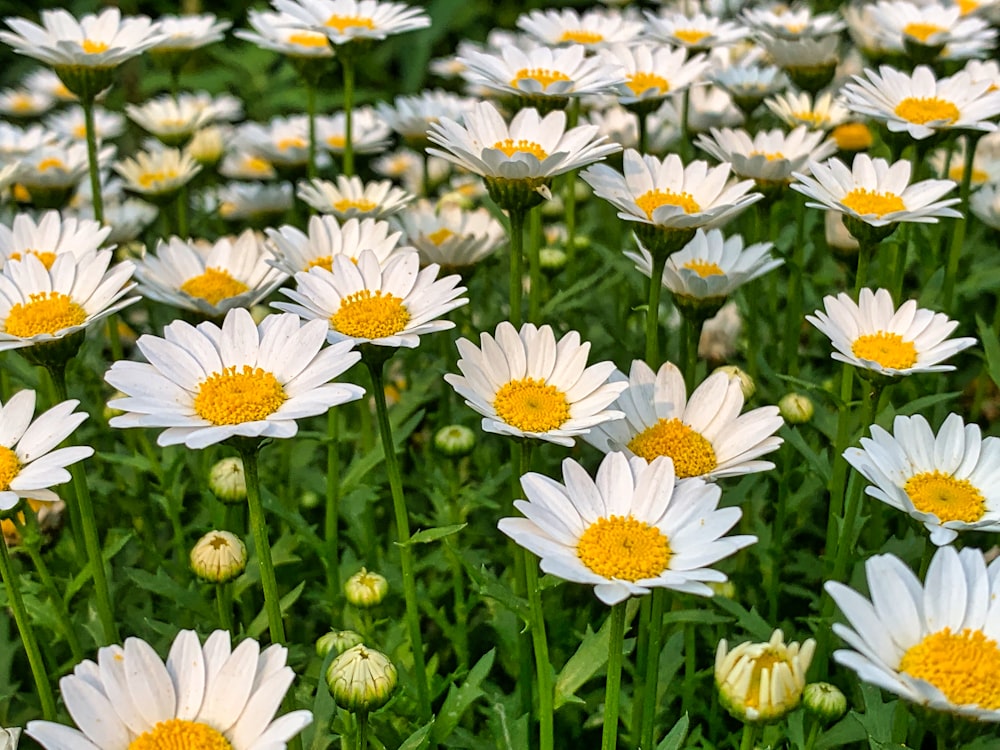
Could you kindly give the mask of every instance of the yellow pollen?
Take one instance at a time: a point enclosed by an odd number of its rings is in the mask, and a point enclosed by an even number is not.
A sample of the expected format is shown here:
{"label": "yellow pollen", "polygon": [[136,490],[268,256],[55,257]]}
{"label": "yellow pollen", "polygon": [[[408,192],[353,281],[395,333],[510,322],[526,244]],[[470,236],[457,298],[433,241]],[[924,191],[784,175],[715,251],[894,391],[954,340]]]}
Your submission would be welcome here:
{"label": "yellow pollen", "polygon": [[305,148],[308,144],[302,137],[292,136],[294,137],[285,138],[277,142],[276,146],[281,152],[292,148]]}
{"label": "yellow pollen", "polygon": [[519,82],[522,80],[534,80],[542,86],[543,90],[548,88],[552,83],[563,81],[571,81],[570,77],[559,71],[540,68],[530,69],[526,68],[518,71],[510,83],[511,87],[519,88]]}
{"label": "yellow pollen", "polygon": [[934,513],[942,522],[953,521],[972,523],[981,519],[985,512],[985,499],[975,486],[965,479],[957,479],[950,475],[935,470],[914,475],[904,484],[904,489],[916,509],[925,513]]}
{"label": "yellow pollen", "polygon": [[802,23],[786,23],[785,28],[789,33],[794,34],[799,34],[805,29],[806,25]]}
{"label": "yellow pollen", "polygon": [[720,266],[715,263],[706,261],[701,259],[693,259],[684,263],[683,267],[693,271],[699,276],[703,278],[715,275],[724,275],[724,272]]}
{"label": "yellow pollen", "polygon": [[887,214],[900,211],[905,211],[906,207],[900,196],[890,192],[879,193],[862,188],[856,188],[845,195],[840,201],[844,206],[862,216],[873,215],[877,217],[881,217]]}
{"label": "yellow pollen", "polygon": [[[974,167],[971,176],[971,184],[978,185],[987,182],[989,177],[988,173],[984,170]],[[950,167],[949,173],[949,177],[956,182],[960,183],[964,176],[964,170],[965,168],[963,164],[958,164]]]}
{"label": "yellow pollen", "polygon": [[366,288],[342,299],[339,310],[330,317],[331,328],[345,335],[367,339],[377,339],[395,335],[404,329],[410,319],[410,315],[401,298],[378,289],[374,294]]}
{"label": "yellow pollen", "polygon": [[701,212],[701,207],[695,199],[688,192],[677,193],[655,189],[644,194],[636,199],[636,205],[646,213],[647,217],[651,220],[656,209],[664,205],[677,206],[683,209],[686,214]]}
{"label": "yellow pollen", "polygon": [[1000,650],[996,641],[989,638],[980,630],[965,629],[954,635],[949,627],[927,636],[919,643],[908,649],[901,659],[899,670],[915,678],[925,680],[939,689],[952,704],[959,705],[974,705],[987,710],[1000,710],[1000,682],[995,678],[1000,670]]}
{"label": "yellow pollen", "polygon": [[49,157],[40,161],[37,166],[37,170],[40,172],[45,172],[51,169],[56,169],[64,171],[66,168],[64,162],[57,158],[53,157]]}
{"label": "yellow pollen", "polygon": [[924,124],[930,122],[942,122],[949,125],[960,118],[960,112],[953,102],[936,97],[907,97],[900,101],[894,110],[895,114],[907,121],[917,124]]}
{"label": "yellow pollen", "polygon": [[454,232],[446,227],[442,227],[436,231],[427,235],[427,239],[436,246],[439,246],[451,237],[454,236]]}
{"label": "yellow pollen", "polygon": [[661,418],[657,423],[637,435],[626,446],[635,454],[649,461],[661,456],[669,456],[674,464],[675,474],[678,479],[704,475],[714,470],[718,466],[715,451],[711,443],[699,433],[676,418],[669,419]]}
{"label": "yellow pollen", "polygon": [[25,338],[47,333],[53,335],[62,330],[74,326],[82,325],[87,320],[87,314],[83,307],[75,302],[67,295],[56,292],[42,292],[29,295],[29,302],[16,304],[11,307],[4,325],[4,331],[9,335]]}
{"label": "yellow pollen", "polygon": [[862,359],[872,361],[887,369],[902,370],[912,367],[917,361],[917,355],[915,346],[911,341],[906,341],[898,334],[882,331],[876,333],[859,336],[852,344],[852,351],[854,355]]}
{"label": "yellow pollen", "polygon": [[157,723],[152,729],[145,732],[130,743],[127,750],[232,750],[232,745],[221,733],[206,724],[174,718]]}
{"label": "yellow pollen", "polygon": [[81,124],[76,126],[73,130],[73,134],[75,138],[82,139],[86,137],[86,128],[85,124]]}
{"label": "yellow pollen", "polygon": [[221,301],[247,292],[249,288],[246,284],[232,277],[227,270],[219,268],[207,268],[204,273],[189,279],[181,285],[180,290],[190,296],[202,299],[214,306]]}
{"label": "yellow pollen", "polygon": [[21,183],[16,183],[11,188],[13,199],[19,203],[31,203],[32,199],[30,194],[27,189]]}
{"label": "yellow pollen", "polygon": [[338,149],[342,149],[346,144],[346,138],[342,135],[334,135],[329,137],[326,141],[328,146],[332,148]]}
{"label": "yellow pollen", "polygon": [[596,44],[604,41],[604,37],[601,33],[580,29],[582,30],[566,30],[558,40],[559,43],[569,42],[581,44]]}
{"label": "yellow pollen", "polygon": [[606,578],[624,580],[632,582],[657,577],[667,569],[672,553],[666,536],[657,528],[632,517],[612,516],[608,518],[599,518],[584,531],[577,544],[577,554],[581,562],[594,573]]}
{"label": "yellow pollen", "polygon": [[9,448],[4,446],[0,446],[0,491],[7,491],[11,483],[21,470],[21,464],[15,452]]}
{"label": "yellow pollen", "polygon": [[309,261],[305,270],[308,270],[314,267],[321,267],[332,272],[332,268],[333,258],[331,254],[327,256],[318,257]]}
{"label": "yellow pollen", "polygon": [[326,20],[325,25],[329,27],[334,28],[342,34],[347,28],[359,28],[372,30],[376,28],[372,19],[359,16],[344,16],[333,14]]}
{"label": "yellow pollen", "polygon": [[902,30],[903,35],[912,37],[916,39],[920,42],[926,44],[929,37],[937,33],[947,31],[944,27],[928,23],[914,22],[906,25]]}
{"label": "yellow pollen", "polygon": [[107,43],[99,41],[94,41],[86,38],[81,44],[83,51],[87,54],[98,54],[107,51],[109,47]]}
{"label": "yellow pollen", "polygon": [[827,120],[826,116],[818,112],[807,110],[797,111],[792,113],[792,117],[798,121],[816,128],[820,127],[826,124]]}
{"label": "yellow pollen", "polygon": [[292,44],[304,47],[316,48],[320,48],[328,46],[328,42],[325,35],[304,31],[300,31],[290,35],[287,41]]}
{"label": "yellow pollen", "polygon": [[333,202],[332,206],[335,211],[343,213],[353,209],[363,213],[372,211],[377,207],[377,203],[363,199],[348,199],[346,198]]}
{"label": "yellow pollen", "polygon": [[268,173],[271,171],[272,167],[271,163],[262,158],[254,156],[250,156],[245,159],[244,166],[247,171],[261,173]]}
{"label": "yellow pollen", "polygon": [[[775,666],[784,663],[788,663],[788,659],[776,650],[768,649],[752,660],[750,684],[745,693],[744,702],[747,707],[757,709],[761,708],[761,695],[760,684],[765,668],[773,677]],[[770,702],[770,695],[764,694],[765,701]]]}
{"label": "yellow pollen", "polygon": [[201,383],[194,401],[194,410],[202,418],[215,425],[231,425],[263,420],[280,408],[287,396],[282,386],[271,372],[244,364],[241,371],[235,366],[225,367],[223,371],[214,373]]}
{"label": "yellow pollen", "polygon": [[674,37],[689,45],[696,45],[706,38],[710,36],[710,32],[694,29],[675,29],[674,33]]}
{"label": "yellow pollen", "polygon": [[975,0],[956,0],[955,4],[959,7],[961,16],[964,16],[974,12],[979,8],[980,3]]}
{"label": "yellow pollen", "polygon": [[145,188],[150,188],[158,186],[162,183],[175,178],[179,175],[176,170],[170,169],[170,170],[147,172],[138,176],[138,184]]}
{"label": "yellow pollen", "polygon": [[500,150],[508,157],[513,157],[515,153],[525,153],[533,155],[540,160],[544,160],[548,155],[546,151],[537,143],[523,139],[516,141],[516,142],[509,138],[502,141],[495,142],[493,148]]}
{"label": "yellow pollen", "polygon": [[771,161],[783,159],[785,158],[782,152],[772,152],[754,151],[749,154],[751,157],[760,155],[764,156],[767,161]]}
{"label": "yellow pollen", "polygon": [[31,99],[28,95],[21,93],[17,93],[12,97],[11,105],[14,110],[20,112],[30,111],[32,108],[32,103]]}
{"label": "yellow pollen", "polygon": [[858,122],[845,123],[838,126],[833,130],[832,135],[839,149],[846,151],[859,151],[868,149],[872,143],[872,137],[871,132],[865,124]]}
{"label": "yellow pollen", "polygon": [[568,402],[565,394],[556,386],[547,384],[543,379],[527,378],[509,381],[498,390],[494,398],[493,406],[501,420],[525,432],[543,433],[560,428],[571,416]]}
{"label": "yellow pollen", "polygon": [[669,81],[665,78],[654,73],[646,72],[638,72],[629,76],[626,84],[631,91],[637,96],[647,91],[652,89],[654,92],[653,96],[660,96],[669,92],[670,88]]}
{"label": "yellow pollen", "polygon": [[13,251],[7,259],[11,261],[19,261],[28,255],[32,255],[39,259],[46,269],[50,269],[56,258],[56,253],[49,251],[40,251],[32,249],[26,249],[23,254],[19,251]]}

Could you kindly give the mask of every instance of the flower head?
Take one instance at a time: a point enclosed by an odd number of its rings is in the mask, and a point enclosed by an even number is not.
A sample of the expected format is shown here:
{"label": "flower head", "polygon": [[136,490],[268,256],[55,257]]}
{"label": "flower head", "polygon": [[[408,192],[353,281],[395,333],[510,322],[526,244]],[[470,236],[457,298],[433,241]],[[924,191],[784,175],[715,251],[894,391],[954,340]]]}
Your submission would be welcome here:
{"label": "flower head", "polygon": [[614,87],[620,103],[626,106],[646,101],[655,102],[670,94],[681,92],[700,82],[710,65],[705,54],[696,54],[689,57],[686,50],[645,44],[630,45],[616,44],[598,53],[608,64],[624,68],[625,80]]}
{"label": "flower head", "polygon": [[103,244],[111,231],[111,227],[103,227],[95,221],[68,217],[64,219],[58,211],[48,211],[43,214],[37,224],[30,214],[20,213],[15,216],[11,227],[0,223],[0,267],[9,262],[22,260],[26,255],[35,255],[48,270],[60,254],[68,252],[78,259],[90,253],[96,252]]}
{"label": "flower head", "polygon": [[[391,131],[389,126],[377,111],[370,107],[358,107],[352,111],[352,129],[351,142],[354,153],[359,154],[381,153],[389,147]],[[322,149],[333,154],[343,154],[346,147],[346,112],[337,112],[327,116],[320,116],[315,119],[317,145]]]}
{"label": "flower head", "polygon": [[715,16],[699,13],[689,16],[676,12],[663,13],[659,15],[645,10],[647,23],[646,34],[650,38],[678,47],[684,47],[694,51],[706,51],[735,44],[748,36],[750,30],[743,25],[730,21],[721,20]]}
{"label": "flower head", "polygon": [[267,228],[266,233],[272,244],[272,251],[275,256],[274,265],[291,274],[308,271],[316,265],[332,272],[334,259],[337,255],[344,255],[354,263],[358,262],[363,250],[373,251],[379,263],[383,265],[395,251],[400,250],[397,246],[401,236],[401,232],[392,232],[388,222],[367,218],[362,219],[352,218],[340,223],[334,216],[312,216],[309,221],[306,234],[292,225],[285,225],[277,229]]}
{"label": "flower head", "polygon": [[760,184],[775,184],[782,185],[790,181],[793,171],[801,170],[809,161],[819,161],[832,155],[836,149],[836,144],[833,140],[825,139],[823,131],[809,129],[804,126],[799,126],[787,133],[779,129],[758,132],[752,137],[744,130],[735,130],[727,128],[720,130],[713,128],[710,135],[701,134],[695,143],[720,161],[731,163],[733,172],[739,177],[753,179]]}
{"label": "flower head", "polygon": [[222,40],[232,24],[230,20],[220,20],[212,13],[176,15],[164,14],[157,18],[157,30],[165,37],[151,48],[156,53],[188,52]]}
{"label": "flower head", "polygon": [[491,254],[506,241],[506,233],[501,224],[484,208],[469,211],[454,205],[441,205],[435,209],[428,201],[420,201],[411,209],[399,215],[399,221],[408,242],[419,251],[423,264],[436,263],[444,268],[457,269],[473,266]]}
{"label": "flower head", "polygon": [[168,146],[178,146],[190,139],[197,130],[214,119],[214,112],[201,101],[190,95],[175,97],[167,95],[147,100],[140,105],[126,104],[125,110],[130,119],[146,131],[153,135]]}
{"label": "flower head", "polygon": [[634,43],[643,30],[643,23],[635,18],[624,15],[620,12],[603,9],[592,9],[581,14],[572,8],[533,10],[518,17],[517,26],[546,46],[577,44],[592,49],[615,43],[628,44]]}
{"label": "flower head", "polygon": [[301,199],[319,212],[325,214],[331,214],[341,221],[357,218],[367,218],[382,219],[398,213],[415,197],[387,180],[364,183],[358,176],[337,175],[335,183],[329,180],[315,179],[299,183],[298,195]]}
{"label": "flower head", "polygon": [[201,166],[195,162],[190,155],[177,149],[169,148],[148,152],[138,152],[134,158],[127,158],[115,164],[113,168],[125,180],[125,189],[148,199],[160,202],[172,200],[179,190],[193,179],[201,170]]}
{"label": "flower head", "polygon": [[387,656],[362,644],[358,644],[340,654],[330,665],[326,673],[326,680],[331,693],[337,705],[349,711],[369,711],[378,709],[388,701],[397,684],[398,675],[395,667]]}
{"label": "flower head", "polygon": [[787,92],[765,100],[764,104],[780,119],[792,128],[802,125],[812,129],[829,131],[848,120],[850,111],[830,92],[819,94],[814,98],[807,92]]}
{"label": "flower head", "polygon": [[266,49],[307,62],[333,57],[334,52],[326,33],[304,29],[296,17],[285,13],[278,13],[250,8],[247,12],[247,19],[254,31],[237,29],[233,35]]}
{"label": "flower head", "polygon": [[221,530],[213,530],[202,536],[193,547],[190,554],[190,563],[192,571],[202,580],[209,583],[224,583],[232,580],[242,574],[246,567],[247,553],[245,545],[239,537],[229,531]]}
{"label": "flower head", "polygon": [[431,20],[423,9],[409,6],[399,2],[388,2],[377,0],[272,0],[275,9],[294,18],[299,25],[311,31],[324,33],[332,44],[339,46],[365,40],[381,40],[390,35],[397,34],[430,26]]}

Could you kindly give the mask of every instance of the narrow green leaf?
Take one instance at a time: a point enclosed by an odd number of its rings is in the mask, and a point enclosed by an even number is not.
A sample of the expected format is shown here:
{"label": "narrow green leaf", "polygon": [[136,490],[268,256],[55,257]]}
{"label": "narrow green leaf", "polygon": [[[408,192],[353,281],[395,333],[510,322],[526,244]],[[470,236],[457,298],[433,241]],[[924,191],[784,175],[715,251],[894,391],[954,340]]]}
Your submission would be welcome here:
{"label": "narrow green leaf", "polygon": [[460,687],[452,683],[444,703],[433,724],[433,738],[436,743],[441,743],[451,734],[458,725],[463,715],[474,702],[484,694],[480,686],[490,672],[495,658],[495,649],[490,649],[476,664],[470,671],[466,679]]}
{"label": "narrow green leaf", "polygon": [[416,532],[411,537],[409,543],[411,545],[421,543],[426,543],[436,541],[455,534],[465,528],[468,524],[467,523],[458,524],[427,529]]}
{"label": "narrow green leaf", "polygon": [[689,729],[689,717],[686,712],[676,723],[671,730],[658,745],[656,750],[679,750],[682,746],[687,736]]}
{"label": "narrow green leaf", "polygon": [[[247,630],[247,634],[251,637],[255,638],[259,638],[268,627],[267,615],[265,610],[261,610],[251,623]],[[283,615],[289,610],[302,593],[306,585],[306,581],[302,581],[298,586],[281,598],[280,603],[280,609]]]}
{"label": "narrow green leaf", "polygon": [[399,750],[422,750],[428,746],[432,729],[436,723],[432,721],[417,730],[412,734],[399,746]]}

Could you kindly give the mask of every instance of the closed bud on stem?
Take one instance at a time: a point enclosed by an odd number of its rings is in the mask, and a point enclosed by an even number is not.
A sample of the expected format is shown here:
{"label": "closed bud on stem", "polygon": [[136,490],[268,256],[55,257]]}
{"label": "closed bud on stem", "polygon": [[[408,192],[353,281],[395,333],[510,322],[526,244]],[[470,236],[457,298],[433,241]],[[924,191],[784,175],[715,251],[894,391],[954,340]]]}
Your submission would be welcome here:
{"label": "closed bud on stem", "polygon": [[377,573],[369,572],[366,568],[362,568],[359,572],[350,577],[346,582],[344,588],[347,601],[354,606],[367,609],[376,606],[382,602],[388,592],[388,582],[385,577]]}
{"label": "closed bud on stem", "polygon": [[462,457],[471,453],[475,445],[475,433],[470,429],[462,425],[453,424],[440,428],[435,434],[433,440],[435,449],[443,455],[451,457]]}
{"label": "closed bud on stem", "polygon": [[732,378],[738,379],[740,384],[741,390],[745,401],[751,399],[757,389],[754,381],[749,374],[740,368],[734,365],[724,365],[716,368],[716,372],[720,371],[725,372]]}
{"label": "closed bud on stem", "polygon": [[316,642],[316,654],[324,659],[331,651],[335,651],[338,655],[343,653],[353,647],[363,643],[363,637],[354,631],[334,631],[332,630],[319,638]]}
{"label": "closed bud on stem", "polygon": [[190,559],[192,571],[202,580],[211,583],[223,583],[233,580],[245,570],[247,558],[246,548],[242,540],[231,532],[216,530],[206,534],[198,540],[191,552]]}
{"label": "closed bud on stem", "polygon": [[819,721],[823,723],[832,723],[840,719],[847,712],[847,700],[843,693],[834,685],[825,682],[809,683],[805,688],[803,694],[803,705],[806,711],[812,715]]}
{"label": "closed bud on stem", "polygon": [[338,706],[352,712],[368,712],[378,709],[388,701],[397,684],[397,670],[386,655],[360,644],[340,654],[331,664],[326,675],[327,684],[334,699]]}
{"label": "closed bud on stem", "polygon": [[801,424],[810,421],[814,413],[814,407],[812,402],[807,396],[793,392],[787,394],[780,399],[778,405],[779,411],[783,419],[790,424]]}
{"label": "closed bud on stem", "polygon": [[209,479],[209,486],[214,495],[223,503],[234,504],[245,501],[247,494],[245,474],[242,460],[238,457],[230,457],[219,460],[210,470]]}

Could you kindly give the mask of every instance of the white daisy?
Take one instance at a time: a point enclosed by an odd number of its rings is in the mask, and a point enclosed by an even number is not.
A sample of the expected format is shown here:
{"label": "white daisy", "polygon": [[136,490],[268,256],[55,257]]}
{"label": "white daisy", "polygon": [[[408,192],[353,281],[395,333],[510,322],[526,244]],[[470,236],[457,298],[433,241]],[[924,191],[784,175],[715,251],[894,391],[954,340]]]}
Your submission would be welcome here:
{"label": "white daisy", "polygon": [[80,220],[70,217],[63,218],[59,211],[48,211],[43,214],[37,223],[30,214],[20,213],[15,216],[11,226],[0,224],[0,267],[11,261],[19,261],[29,254],[37,257],[48,270],[59,255],[68,252],[78,259],[99,249],[107,239],[112,228],[90,220]]}
{"label": "white daisy", "polygon": [[611,382],[624,389],[614,405],[624,413],[624,420],[603,424],[586,436],[587,442],[604,452],[621,451],[651,461],[660,456],[671,457],[678,478],[699,477],[710,479],[766,471],[775,467],[771,462],[757,459],[777,449],[783,441],[774,435],[783,423],[776,406],[765,406],[740,414],[745,402],[740,380],[725,371],[717,371],[707,378],[687,397],[683,376],[675,365],[666,361],[656,373],[641,360],[634,360],[628,378],[616,370],[611,376]]}
{"label": "white daisy", "polygon": [[352,218],[385,218],[401,211],[413,200],[415,196],[395,186],[388,180],[365,183],[357,176],[337,175],[336,184],[328,180],[316,179],[299,183],[297,194],[306,203],[319,212],[336,216],[340,221]]}
{"label": "white daisy", "polygon": [[[44,119],[45,127],[63,139],[73,141],[84,141],[86,137],[86,129],[84,113],[81,107],[75,106],[54,113]],[[94,106],[94,132],[98,143],[119,137],[125,131],[125,119],[121,114],[107,110],[99,106]]]}
{"label": "white daisy", "polygon": [[111,427],[166,427],[157,439],[160,446],[182,444],[197,450],[236,436],[267,438],[291,438],[297,433],[297,420],[327,412],[330,407],[360,398],[364,389],[351,384],[329,383],[361,358],[348,344],[324,347],[327,325],[321,321],[302,322],[296,315],[269,315],[256,327],[247,309],[235,308],[227,313],[221,327],[207,321],[196,327],[178,319],[164,328],[164,339],[149,334],[139,337],[136,346],[151,364],[117,360],[105,375],[105,380],[125,396],[108,402],[111,408],[127,412],[110,420]]}
{"label": "white daisy", "polygon": [[287,274],[269,265],[270,253],[265,250],[262,240],[249,228],[236,238],[222,237],[214,243],[185,241],[176,236],[158,242],[155,255],[149,254],[135,261],[135,277],[139,284],[138,291],[145,297],[174,306],[197,311],[206,316],[218,317],[235,307],[250,308],[268,295],[287,278]]}
{"label": "white daisy", "polygon": [[823,13],[814,14],[809,7],[781,7],[777,9],[773,7],[753,8],[744,8],[740,16],[755,32],[777,37],[796,39],[804,37],[821,37],[838,33],[844,29],[846,24],[837,14]]}
{"label": "white daisy", "polygon": [[776,66],[755,64],[747,65],[741,63],[729,65],[721,70],[713,72],[711,80],[730,95],[746,112],[750,112],[763,100],[767,97],[776,95],[787,88],[789,83],[783,72]]}
{"label": "white daisy", "polygon": [[[390,143],[391,130],[387,123],[370,107],[358,107],[352,111],[352,127],[351,140],[353,152],[357,154],[379,153],[387,149]],[[346,146],[346,112],[337,112],[327,116],[318,116],[315,122],[317,145],[322,149],[334,154],[343,154]]]}
{"label": "white daisy", "polygon": [[838,63],[840,39],[838,35],[832,35],[815,38],[807,37],[792,39],[772,36],[764,34],[759,37],[760,42],[775,65],[783,69],[800,88],[805,87],[811,90],[818,90],[831,81]]}
{"label": "white daisy", "polygon": [[23,118],[37,118],[49,111],[55,104],[54,98],[48,92],[21,88],[8,88],[0,91],[0,113],[8,117]]}
{"label": "white daisy", "polygon": [[722,20],[712,15],[697,13],[689,17],[681,13],[669,12],[658,15],[650,11],[644,11],[647,22],[646,35],[651,38],[678,47],[684,47],[694,51],[706,51],[735,44],[746,38],[750,31],[745,25]]}
{"label": "white daisy", "polygon": [[177,97],[166,95],[147,100],[140,105],[125,104],[125,112],[133,122],[168,146],[180,146],[190,139],[197,130],[214,119],[212,110],[201,105],[200,101],[190,96]]}
{"label": "white daisy", "polygon": [[416,248],[424,264],[436,263],[445,269],[460,269],[472,267],[493,253],[507,238],[505,228],[484,208],[465,210],[455,205],[443,205],[436,207],[426,200],[422,200],[409,210],[400,214],[397,220],[403,229],[407,242]]}
{"label": "white daisy", "polygon": [[402,3],[373,0],[273,0],[272,4],[276,10],[294,17],[299,24],[310,30],[325,33],[334,46],[370,39],[383,40],[389,35],[397,34],[430,26],[431,19],[422,8],[411,7]]}
{"label": "white daisy", "polygon": [[577,44],[592,48],[610,44],[631,44],[642,33],[644,24],[640,20],[617,11],[602,9],[592,9],[581,14],[571,8],[535,10],[518,16],[517,26],[545,45]]}
{"label": "white daisy", "polygon": [[844,458],[872,484],[865,489],[867,494],[909,515],[924,524],[933,543],[939,546],[953,542],[960,531],[973,530],[1000,532],[1000,437],[983,437],[977,424],[964,424],[960,416],[953,413],[946,418],[936,438],[926,419],[919,415],[895,417],[892,435],[877,425],[871,425],[871,438],[861,438],[862,448],[847,448]]}
{"label": "white daisy", "polygon": [[451,165],[441,157],[423,156],[411,149],[400,148],[373,159],[369,165],[374,173],[401,184],[406,192],[416,195],[424,192],[424,167],[426,158],[427,175],[431,188],[443,182],[451,172]]}
{"label": "white daisy", "polygon": [[814,129],[831,130],[849,119],[850,111],[830,92],[826,92],[814,98],[807,92],[787,92],[765,100],[765,104],[771,112],[792,128],[801,125]]}
{"label": "white daisy", "polygon": [[686,49],[673,49],[660,45],[637,44],[633,45],[615,44],[599,52],[600,57],[611,65],[619,66],[624,70],[625,80],[614,87],[620,103],[627,106],[640,102],[649,102],[653,104],[667,95],[678,93],[700,82],[710,65],[705,54],[695,54],[689,58]]}
{"label": "white daisy", "polygon": [[0,351],[28,346],[43,345],[79,332],[140,298],[124,296],[136,286],[130,280],[134,267],[130,261],[123,261],[109,269],[113,254],[111,250],[102,250],[76,258],[72,252],[59,253],[49,269],[37,256],[27,253],[20,262],[6,263],[0,276]]}
{"label": "white daisy", "polygon": [[424,145],[427,140],[427,131],[431,124],[438,122],[443,116],[459,122],[474,107],[476,100],[439,89],[422,91],[419,95],[407,96],[397,96],[391,106],[384,102],[376,103],[376,109],[381,119],[395,132],[412,145]]}
{"label": "white daisy", "polygon": [[220,20],[212,13],[176,15],[164,14],[157,18],[157,30],[165,37],[151,48],[153,55],[167,53],[185,53],[208,45],[223,40],[226,32],[233,23],[229,20]]}
{"label": "white daisy", "polygon": [[862,681],[880,687],[920,706],[980,722],[1000,723],[1000,697],[996,675],[1000,667],[1000,559],[987,564],[981,551],[969,547],[957,552],[952,546],[938,548],[922,583],[905,564],[892,554],[874,555],[865,564],[870,600],[839,582],[828,581],[824,587],[842,611],[849,624],[834,623],[833,630],[851,649],[835,651],[834,660],[856,673]]}
{"label": "white daisy", "polygon": [[37,394],[32,390],[21,390],[10,397],[6,404],[0,404],[0,511],[12,510],[23,497],[52,503],[60,499],[48,487],[69,482],[71,477],[65,467],[93,455],[95,450],[89,446],[69,446],[56,449],[87,417],[86,412],[73,412],[79,402],[75,400],[67,400],[51,408],[33,420]]}
{"label": "white daisy", "polygon": [[48,68],[38,68],[27,75],[23,83],[25,87],[31,90],[44,92],[60,102],[67,103],[78,102],[76,95],[69,91],[55,72]]}
{"label": "white daisy", "polygon": [[438,267],[432,264],[421,270],[417,252],[409,250],[394,254],[382,265],[373,250],[361,250],[356,264],[343,252],[334,256],[332,272],[320,266],[314,266],[307,272],[295,274],[296,290],[282,289],[282,293],[298,304],[278,302],[273,307],[302,315],[306,319],[321,319],[328,327],[327,338],[332,343],[371,344],[380,346],[414,348],[420,344],[420,336],[453,328],[455,324],[439,316],[468,303],[468,299],[460,296],[467,289],[457,285],[462,278],[456,274],[437,280]]}
{"label": "white daisy", "polygon": [[233,34],[258,46],[294,58],[309,60],[332,58],[334,53],[327,34],[302,28],[297,18],[285,13],[278,13],[250,8],[247,12],[247,19],[254,31],[238,29]]}
{"label": "white daisy", "polygon": [[940,372],[954,370],[954,366],[940,363],[946,359],[976,343],[976,339],[970,337],[953,339],[948,338],[958,325],[957,321],[949,320],[945,314],[917,308],[916,300],[908,300],[895,310],[889,290],[863,288],[857,303],[845,293],[823,298],[825,312],[817,310],[814,315],[807,315],[806,319],[829,338],[835,349],[831,355],[833,359],[889,377],[925,372]]}
{"label": "white daisy", "polygon": [[311,722],[312,712],[303,709],[274,718],[295,676],[286,664],[287,649],[275,643],[262,651],[258,642],[249,637],[233,649],[228,631],[214,631],[202,645],[196,632],[188,630],[177,633],[165,663],[148,643],[138,638],[127,638],[123,646],[113,645],[99,649],[96,663],[87,659],[76,666],[73,673],[60,681],[63,700],[78,729],[46,721],[29,721],[26,732],[46,750],[150,750],[168,747],[225,748],[229,750],[285,750],[287,742]]}
{"label": "white daisy", "polygon": [[150,152],[142,151],[137,153],[134,158],[127,158],[114,164],[113,169],[123,178],[125,189],[146,199],[159,202],[172,200],[180,189],[189,183],[201,170],[201,166],[195,162],[189,154],[173,148],[165,148]]}
{"label": "white daisy", "polygon": [[970,197],[970,210],[980,221],[996,230],[1000,231],[1000,183],[983,186]]}
{"label": "white daisy", "polygon": [[739,177],[753,179],[759,184],[779,185],[789,183],[794,171],[800,170],[810,161],[819,161],[832,155],[837,147],[833,140],[827,139],[822,131],[799,126],[787,133],[779,129],[757,132],[752,138],[745,130],[721,129],[711,129],[711,135],[700,134],[695,144],[720,161],[731,163],[733,172]]}
{"label": "white daisy", "polygon": [[621,418],[622,413],[607,408],[624,388],[624,384],[606,382],[615,365],[609,361],[586,366],[590,343],[581,341],[577,331],[570,331],[557,342],[551,327],[524,324],[518,332],[510,322],[499,323],[493,336],[485,332],[480,334],[480,348],[464,337],[456,342],[460,355],[458,366],[463,375],[447,374],[443,378],[466,400],[466,404],[483,416],[482,427],[484,431],[516,437],[531,437],[567,446],[599,424]]}
{"label": "white daisy", "polygon": [[24,128],[4,120],[0,120],[0,162],[7,164],[18,160],[22,157],[46,145],[53,144],[59,140],[58,135],[39,125],[34,125]]}
{"label": "white daisy", "polygon": [[928,47],[940,51],[942,57],[953,59],[956,48],[962,57],[980,57],[995,45],[996,33],[983,18],[972,15],[964,15],[959,5],[947,5],[937,2],[915,4],[906,0],[880,0],[871,7],[870,14],[874,32],[883,48],[899,53],[908,52],[911,47]]}
{"label": "white daisy", "polygon": [[[104,218],[105,226],[111,230],[106,239],[106,243],[120,245],[134,241],[155,219],[160,211],[150,203],[134,198],[127,198],[122,200],[107,201],[104,205]],[[79,207],[77,211],[78,215],[87,219],[93,219],[93,205],[88,203]]]}
{"label": "white daisy", "polygon": [[533,472],[520,478],[527,500],[518,500],[513,504],[526,518],[501,518],[497,527],[520,545],[539,556],[541,570],[567,580],[594,586],[596,596],[610,606],[632,596],[647,594],[656,587],[705,596],[714,595],[707,583],[725,582],[726,576],[710,566],[758,540],[750,535],[725,536],[743,515],[739,508],[718,508],[722,490],[697,478],[676,483],[672,462],[664,457],[651,463],[614,452],[604,458],[594,479],[573,458],[562,461],[563,483]]}
{"label": "white daisy", "polygon": [[265,125],[254,122],[243,123],[239,132],[240,144],[278,169],[295,170],[305,170],[309,156],[309,143],[308,120],[304,114],[287,117],[274,117]]}
{"label": "white daisy", "polygon": [[[17,177],[18,183],[25,187],[36,202],[50,191],[65,193],[66,197],[76,188],[88,171],[89,165],[86,144],[80,141],[69,144],[57,142],[42,144],[26,154],[20,156]],[[98,161],[103,167],[115,155],[115,149],[112,145],[99,149]]]}
{"label": "white daisy", "polygon": [[227,179],[248,181],[273,180],[278,176],[272,162],[247,148],[239,147],[226,153],[218,167],[219,174]]}
{"label": "white daisy", "polygon": [[316,266],[332,271],[334,259],[337,255],[343,255],[353,263],[359,262],[361,251],[368,250],[373,252],[379,264],[384,265],[391,255],[401,249],[397,246],[402,233],[393,230],[388,223],[370,218],[352,218],[340,223],[334,216],[311,216],[305,233],[290,224],[276,229],[266,227],[265,232],[271,243],[271,251],[275,257],[274,265],[290,274],[305,272]]}
{"label": "white daisy", "polygon": [[258,227],[265,226],[293,208],[293,198],[292,187],[289,183],[269,184],[258,182],[246,183],[232,183],[222,186],[218,192],[218,211],[220,216],[227,221],[247,221]]}

